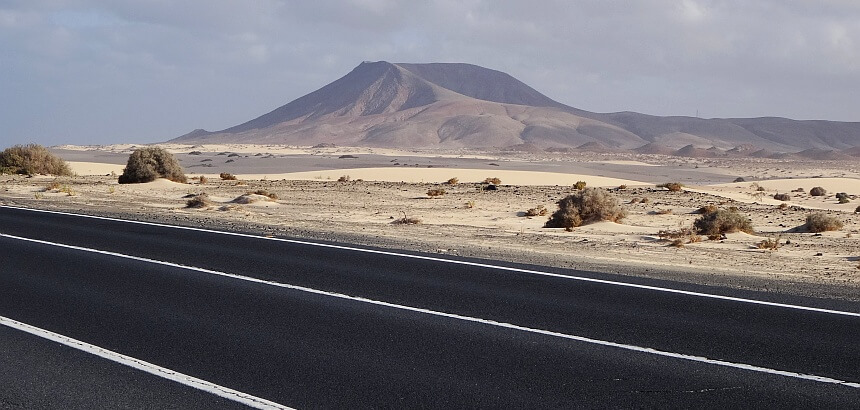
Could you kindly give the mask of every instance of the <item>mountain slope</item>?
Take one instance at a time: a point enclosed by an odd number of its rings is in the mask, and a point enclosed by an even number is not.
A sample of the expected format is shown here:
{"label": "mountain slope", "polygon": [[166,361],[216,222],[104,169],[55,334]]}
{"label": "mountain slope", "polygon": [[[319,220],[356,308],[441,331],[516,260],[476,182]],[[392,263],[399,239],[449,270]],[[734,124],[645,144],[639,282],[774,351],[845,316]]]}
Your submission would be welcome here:
{"label": "mountain slope", "polygon": [[[660,117],[630,112],[608,113],[592,113],[567,106],[549,98],[506,73],[468,64],[441,63],[425,64],[394,64],[382,61],[362,63],[345,76],[315,91],[248,122],[217,132],[197,130],[177,138],[171,142],[198,143],[202,142],[273,143],[300,145],[331,143],[342,145],[398,147],[462,147],[499,148],[524,144],[542,148],[573,148],[598,144],[609,149],[633,149],[643,147],[640,151],[652,151],[715,155],[739,146],[752,147],[775,152],[795,152],[809,149],[843,150],[860,145],[860,123],[821,121],[797,121],[783,118],[705,119],[686,117]],[[709,153],[701,153],[700,149],[712,148]]]}

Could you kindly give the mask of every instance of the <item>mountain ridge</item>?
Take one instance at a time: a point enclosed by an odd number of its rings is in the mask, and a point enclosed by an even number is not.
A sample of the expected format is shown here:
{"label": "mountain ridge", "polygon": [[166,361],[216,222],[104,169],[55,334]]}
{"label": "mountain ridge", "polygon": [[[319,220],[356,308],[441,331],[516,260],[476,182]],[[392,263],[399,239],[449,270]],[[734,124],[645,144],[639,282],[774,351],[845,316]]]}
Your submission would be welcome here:
{"label": "mountain ridge", "polygon": [[[751,146],[770,152],[799,152],[812,149],[838,152],[860,146],[860,123],[817,120],[793,120],[779,117],[706,119],[679,116],[661,117],[632,112],[594,113],[578,109],[555,101],[506,73],[466,63],[416,63],[362,62],[344,76],[321,88],[249,121],[220,131],[211,132],[199,129],[174,139],[170,142],[196,142],[277,143],[295,145],[312,145],[324,143],[353,146],[444,148],[502,148],[512,146],[526,146],[553,149],[599,146],[601,150],[679,151],[692,155],[752,154],[753,150],[731,150],[736,147]],[[648,149],[649,144],[660,149]]]}

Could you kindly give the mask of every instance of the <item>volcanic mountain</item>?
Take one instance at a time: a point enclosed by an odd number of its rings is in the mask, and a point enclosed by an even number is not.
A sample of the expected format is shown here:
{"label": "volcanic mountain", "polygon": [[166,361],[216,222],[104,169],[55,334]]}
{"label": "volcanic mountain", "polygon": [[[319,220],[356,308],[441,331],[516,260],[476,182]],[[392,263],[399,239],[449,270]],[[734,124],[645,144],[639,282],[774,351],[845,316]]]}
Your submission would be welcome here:
{"label": "volcanic mountain", "polygon": [[394,64],[386,62],[364,62],[340,79],[257,118],[221,131],[196,130],[171,141],[186,143],[265,143],[309,146],[324,143],[351,146],[442,148],[502,148],[514,146],[549,148],[575,148],[583,146],[599,146],[611,149],[633,149],[646,146],[673,151],[683,147],[728,150],[738,146],[751,146],[772,151],[843,150],[860,145],[860,123],[821,121],[799,121],[781,118],[729,119],[704,119],[689,117],[660,117],[628,112],[602,114],[580,110],[555,101],[507,74],[475,65],[454,63],[410,64]]}

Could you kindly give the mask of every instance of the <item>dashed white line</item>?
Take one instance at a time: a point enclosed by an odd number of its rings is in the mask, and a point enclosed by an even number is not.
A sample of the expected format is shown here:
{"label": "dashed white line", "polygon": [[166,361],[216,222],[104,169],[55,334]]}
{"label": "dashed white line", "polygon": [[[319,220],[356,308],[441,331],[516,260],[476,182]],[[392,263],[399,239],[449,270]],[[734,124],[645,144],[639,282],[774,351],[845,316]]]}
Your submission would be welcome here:
{"label": "dashed white line", "polygon": [[653,291],[745,303],[847,316],[860,317],[860,312],[854,312],[767,301],[676,289],[578,276],[570,275],[482,263],[409,254],[341,245],[319,243],[307,241],[273,237],[267,237],[241,233],[165,224],[152,222],[138,221],[57,211],[35,209],[1,205],[0,208],[4,208],[101,220],[192,231],[264,240],[276,241],[295,244],[375,254],[453,264],[521,273],[594,283],[642,289]]}
{"label": "dashed white line", "polygon": [[369,304],[441,317],[527,332],[631,351],[720,366],[794,378],[799,379],[840,385],[853,388],[860,388],[860,383],[820,376],[767,368],[743,363],[737,363],[704,357],[664,351],[651,348],[607,341],[507,323],[404,305],[289,284],[266,280],[208,269],[129,255],[119,253],[15,236],[0,233],[1,237],[116,257],[188,270],[250,282],[289,289],[323,296],[349,300]]}
{"label": "dashed white line", "polygon": [[200,379],[135,358],[125,355],[63,335],[5,317],[0,316],[0,325],[19,330],[41,338],[53,341],[75,349],[101,357],[105,359],[137,369],[161,378],[167,379],[208,393],[258,409],[291,409],[289,407],[261,398]]}

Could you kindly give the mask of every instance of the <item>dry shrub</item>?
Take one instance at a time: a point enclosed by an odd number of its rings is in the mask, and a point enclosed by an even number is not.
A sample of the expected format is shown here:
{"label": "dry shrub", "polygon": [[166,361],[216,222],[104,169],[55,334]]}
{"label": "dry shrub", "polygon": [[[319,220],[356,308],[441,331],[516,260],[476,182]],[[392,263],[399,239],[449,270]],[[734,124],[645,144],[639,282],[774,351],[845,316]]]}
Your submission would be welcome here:
{"label": "dry shrub", "polygon": [[485,184],[500,185],[502,181],[498,178],[497,177],[494,177],[490,178],[486,178],[484,181]]}
{"label": "dry shrub", "polygon": [[750,219],[736,210],[727,209],[720,209],[703,215],[694,221],[694,226],[700,234],[706,235],[710,238],[716,237],[718,238],[723,234],[737,232],[739,231],[749,233],[754,233]]}
{"label": "dry shrub", "polygon": [[841,192],[842,193],[837,193],[835,196],[838,201],[839,204],[843,204],[848,203],[850,202],[849,195],[848,197],[847,193]]}
{"label": "dry shrub", "polygon": [[781,246],[779,238],[768,238],[761,241],[756,244],[757,249],[770,250],[775,251]]}
{"label": "dry shrub", "polygon": [[573,186],[574,188],[578,190],[582,190],[585,189],[587,183],[584,181],[577,181]]}
{"label": "dry shrub", "polygon": [[537,207],[533,208],[531,208],[526,211],[524,216],[529,217],[540,216],[544,216],[548,214],[548,210],[546,209],[544,205],[538,205]]}
{"label": "dry shrub", "polygon": [[709,204],[701,207],[694,213],[701,214],[708,214],[714,212],[718,210],[717,206]]}
{"label": "dry shrub", "polygon": [[738,183],[745,182],[745,179],[742,177],[738,177],[732,182]]}
{"label": "dry shrub", "polygon": [[430,197],[439,197],[443,196],[446,192],[444,189],[440,189],[436,188],[437,189],[429,189],[426,194]]}
{"label": "dry shrub", "polygon": [[446,183],[450,185],[455,185],[459,183],[459,179],[455,177],[448,179]]}
{"label": "dry shrub", "polygon": [[857,207],[857,209],[856,207],[854,212],[856,213],[860,213],[860,206]]}
{"label": "dry shrub", "polygon": [[627,214],[619,204],[617,198],[607,190],[600,188],[587,188],[562,199],[557,203],[559,208],[543,226],[549,228],[562,228],[571,229],[588,223],[606,220],[616,222],[624,218]]}
{"label": "dry shrub", "polygon": [[223,172],[219,174],[219,177],[223,180],[237,180],[237,177],[234,175],[229,173]]}
{"label": "dry shrub", "polygon": [[188,199],[186,203],[186,208],[206,208],[212,205],[212,203],[209,199],[207,194],[201,193],[202,194],[195,195]]}
{"label": "dry shrub", "polygon": [[61,182],[58,180],[53,180],[52,182],[48,184],[44,190],[45,191],[50,191],[59,190],[62,186]]}
{"label": "dry shrub", "polygon": [[628,186],[624,184],[617,186],[617,190],[624,190],[628,188]]}
{"label": "dry shrub", "polygon": [[338,178],[337,182],[349,182],[351,179],[349,175],[342,175],[342,176]]}
{"label": "dry shrub", "polygon": [[630,204],[636,204],[640,202],[640,198],[632,198],[629,203]]}
{"label": "dry shrub", "polygon": [[815,233],[830,231],[835,231],[840,229],[843,227],[843,223],[835,217],[822,212],[817,212],[807,216],[806,222],[803,226],[807,231]]}
{"label": "dry shrub", "polygon": [[259,195],[267,197],[272,200],[278,200],[279,198],[277,194],[268,192],[268,191],[261,189],[260,190],[254,191],[253,194]]}
{"label": "dry shrub", "polygon": [[400,211],[403,212],[404,217],[396,219],[392,222],[392,224],[401,225],[407,225],[422,224],[423,221],[419,218],[413,217],[408,217],[405,211]]}
{"label": "dry shrub", "polygon": [[701,238],[693,227],[680,227],[676,230],[662,230],[657,233],[661,240],[670,240],[673,242],[668,246],[682,247],[686,243],[697,243],[701,241]]}
{"label": "dry shrub", "polygon": [[656,215],[663,215],[672,214],[673,210],[671,209],[659,209],[652,212]]}
{"label": "dry shrub", "polygon": [[0,152],[0,174],[17,174],[26,175],[45,174],[61,176],[72,176],[73,174],[67,163],[63,160],[50,152],[43,146],[36,144],[28,144],[26,145],[15,145]]}
{"label": "dry shrub", "polygon": [[476,204],[474,200],[470,200],[465,203],[465,208],[470,209],[476,208],[475,207]]}
{"label": "dry shrub", "polygon": [[778,207],[778,209],[783,210],[787,210],[789,207],[789,205],[785,203],[780,203]]}
{"label": "dry shrub", "polygon": [[822,196],[826,195],[826,191],[827,192],[825,188],[818,186],[820,187],[815,187],[811,189],[810,188],[809,195],[812,196]]}
{"label": "dry shrub", "polygon": [[775,200],[784,201],[789,201],[791,200],[791,196],[789,194],[785,194],[777,193],[778,194],[774,194],[773,197]]}
{"label": "dry shrub", "polygon": [[665,188],[671,192],[677,192],[682,190],[683,186],[681,183],[676,182],[669,182],[657,185],[658,188]]}
{"label": "dry shrub", "polygon": [[187,179],[182,170],[181,166],[174,156],[164,149],[156,147],[148,147],[135,150],[129,157],[127,164],[118,180],[120,184],[152,182],[158,178],[165,178],[175,182],[186,183]]}
{"label": "dry shrub", "polygon": [[204,176],[201,175],[199,178],[199,184],[206,184],[208,182],[208,178]]}

